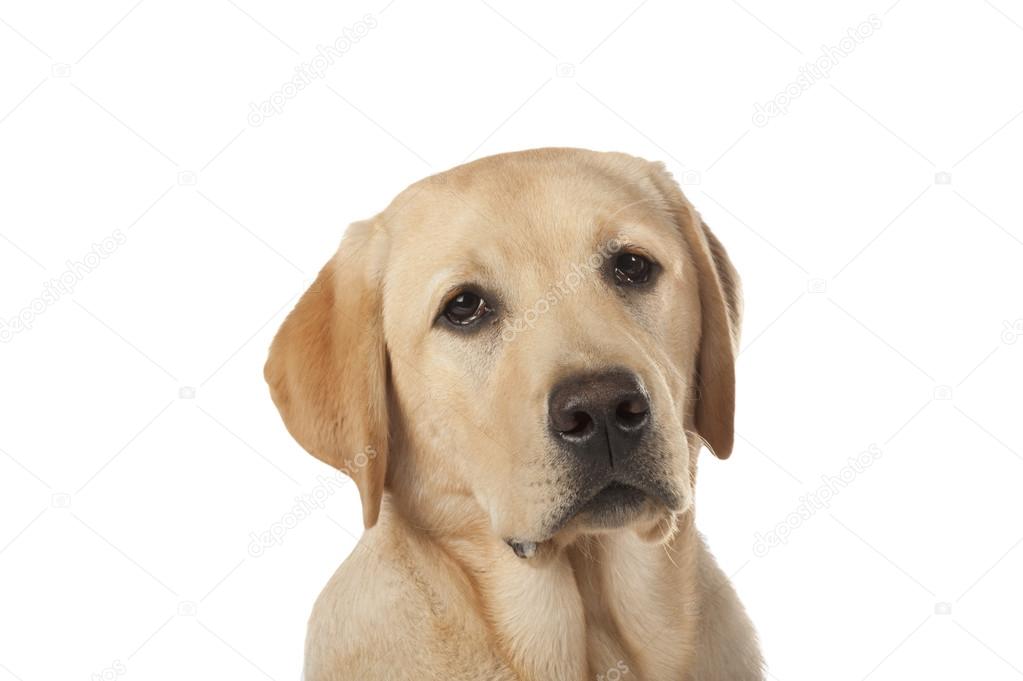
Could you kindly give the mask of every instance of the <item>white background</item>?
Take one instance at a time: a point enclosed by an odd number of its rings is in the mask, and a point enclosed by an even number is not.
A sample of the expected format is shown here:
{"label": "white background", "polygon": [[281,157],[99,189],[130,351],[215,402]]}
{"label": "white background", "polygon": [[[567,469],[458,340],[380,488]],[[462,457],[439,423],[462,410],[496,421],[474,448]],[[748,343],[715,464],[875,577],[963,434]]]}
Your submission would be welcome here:
{"label": "white background", "polygon": [[[1019,417],[1023,341],[1023,169],[1023,7],[1009,0],[814,3],[722,2],[557,3],[373,1],[358,3],[130,0],[104,3],[0,2],[0,320],[0,536],[0,679],[298,679],[306,618],[314,597],[362,531],[355,486],[324,486],[332,473],[291,441],[269,399],[261,371],[270,337],[352,221],[373,215],[409,182],[474,157],[549,144],[619,150],[666,162],[728,249],[746,284],[736,453],[725,463],[703,454],[697,504],[699,524],[756,622],[773,679],[1012,679],[1023,675],[1020,615],[1023,593],[1023,429]],[[369,13],[376,25],[276,114],[252,126],[249,107],[277,93],[302,65]],[[830,77],[795,89],[786,113],[754,125],[752,114],[873,14],[881,25],[831,64]],[[879,457],[841,486],[826,482],[872,445]],[[800,498],[830,485],[838,491],[827,506],[799,518]],[[329,491],[327,506],[292,524],[295,500]],[[74,264],[118,233],[122,242],[87,272]],[[281,543],[253,553],[251,537],[286,524]],[[70,267],[74,290],[36,302]],[[756,541],[789,521],[786,543],[765,550]],[[10,325],[21,314],[32,328]]]}

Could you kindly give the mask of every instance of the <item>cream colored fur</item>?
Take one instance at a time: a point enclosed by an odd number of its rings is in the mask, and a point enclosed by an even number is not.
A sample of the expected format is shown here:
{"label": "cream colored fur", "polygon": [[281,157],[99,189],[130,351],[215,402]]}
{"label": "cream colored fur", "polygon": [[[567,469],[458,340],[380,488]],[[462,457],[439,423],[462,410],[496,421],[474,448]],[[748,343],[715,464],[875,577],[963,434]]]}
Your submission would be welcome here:
{"label": "cream colored fur", "polygon": [[[697,455],[704,443],[721,459],[732,453],[735,356],[741,310],[739,280],[723,249],[662,166],[624,155],[569,149],[544,149],[485,158],[413,184],[376,218],[352,225],[338,252],[283,325],[271,349],[265,375],[289,431],[312,454],[351,475],[359,486],[367,531],[319,597],[308,626],[305,680],[450,679],[510,681],[736,681],[762,679],[762,662],[752,627],[734,591],[695,530],[692,504]],[[672,510],[652,501],[620,528],[596,528],[577,518],[547,536],[548,519],[571,491],[572,480],[550,443],[544,419],[547,394],[557,380],[577,370],[624,365],[639,375],[649,393],[657,440],[649,464],[683,501]],[[452,288],[467,283],[482,286],[498,300],[494,325],[465,335],[434,320]],[[640,296],[618,291],[602,279],[604,262],[618,251],[607,244],[651,256],[662,268],[655,285]],[[514,537],[539,539],[536,556],[521,560],[504,541]]]}

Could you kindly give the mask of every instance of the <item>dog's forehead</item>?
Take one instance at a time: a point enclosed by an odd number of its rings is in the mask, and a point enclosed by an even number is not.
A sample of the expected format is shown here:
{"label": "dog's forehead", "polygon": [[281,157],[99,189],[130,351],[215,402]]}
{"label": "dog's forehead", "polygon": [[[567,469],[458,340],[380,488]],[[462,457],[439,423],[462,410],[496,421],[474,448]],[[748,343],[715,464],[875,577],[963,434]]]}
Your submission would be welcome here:
{"label": "dog's forehead", "polygon": [[663,202],[647,178],[644,167],[596,155],[577,155],[568,150],[551,150],[562,153],[540,154],[508,154],[465,165],[416,183],[397,197],[385,215],[392,243],[392,257],[410,260],[413,266],[423,267],[457,258],[508,265],[523,262],[536,269],[600,247],[602,238],[607,241],[618,225],[634,222],[655,222],[663,218]]}

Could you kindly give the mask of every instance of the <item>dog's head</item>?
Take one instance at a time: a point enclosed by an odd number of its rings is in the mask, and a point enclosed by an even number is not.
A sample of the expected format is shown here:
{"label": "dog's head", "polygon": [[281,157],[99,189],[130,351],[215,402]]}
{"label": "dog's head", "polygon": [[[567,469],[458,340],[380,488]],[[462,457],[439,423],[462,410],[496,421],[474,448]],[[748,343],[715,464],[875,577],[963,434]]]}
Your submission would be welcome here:
{"label": "dog's head", "polygon": [[656,535],[691,505],[695,455],[701,438],[720,459],[728,457],[733,444],[734,368],[740,310],[739,282],[726,254],[662,166],[628,156],[566,149],[549,149],[495,156],[462,166],[408,187],[381,215],[350,227],[338,252],[287,319],[273,342],[265,374],[290,433],[311,453],[352,476],[360,490],[366,527],[376,523],[385,487],[399,504],[440,526],[478,517],[522,555],[529,555],[539,542],[629,526]]}

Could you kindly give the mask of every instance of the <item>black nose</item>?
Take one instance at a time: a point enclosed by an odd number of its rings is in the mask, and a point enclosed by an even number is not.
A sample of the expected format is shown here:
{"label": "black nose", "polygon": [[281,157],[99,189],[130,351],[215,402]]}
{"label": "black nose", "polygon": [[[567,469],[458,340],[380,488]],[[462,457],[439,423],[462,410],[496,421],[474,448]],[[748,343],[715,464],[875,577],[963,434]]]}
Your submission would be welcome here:
{"label": "black nose", "polygon": [[563,442],[579,455],[591,459],[596,463],[607,463],[613,467],[616,459],[628,456],[639,441],[650,419],[649,400],[637,376],[625,370],[618,369],[598,373],[573,376],[562,381],[551,391],[548,401],[549,426],[556,439]]}

